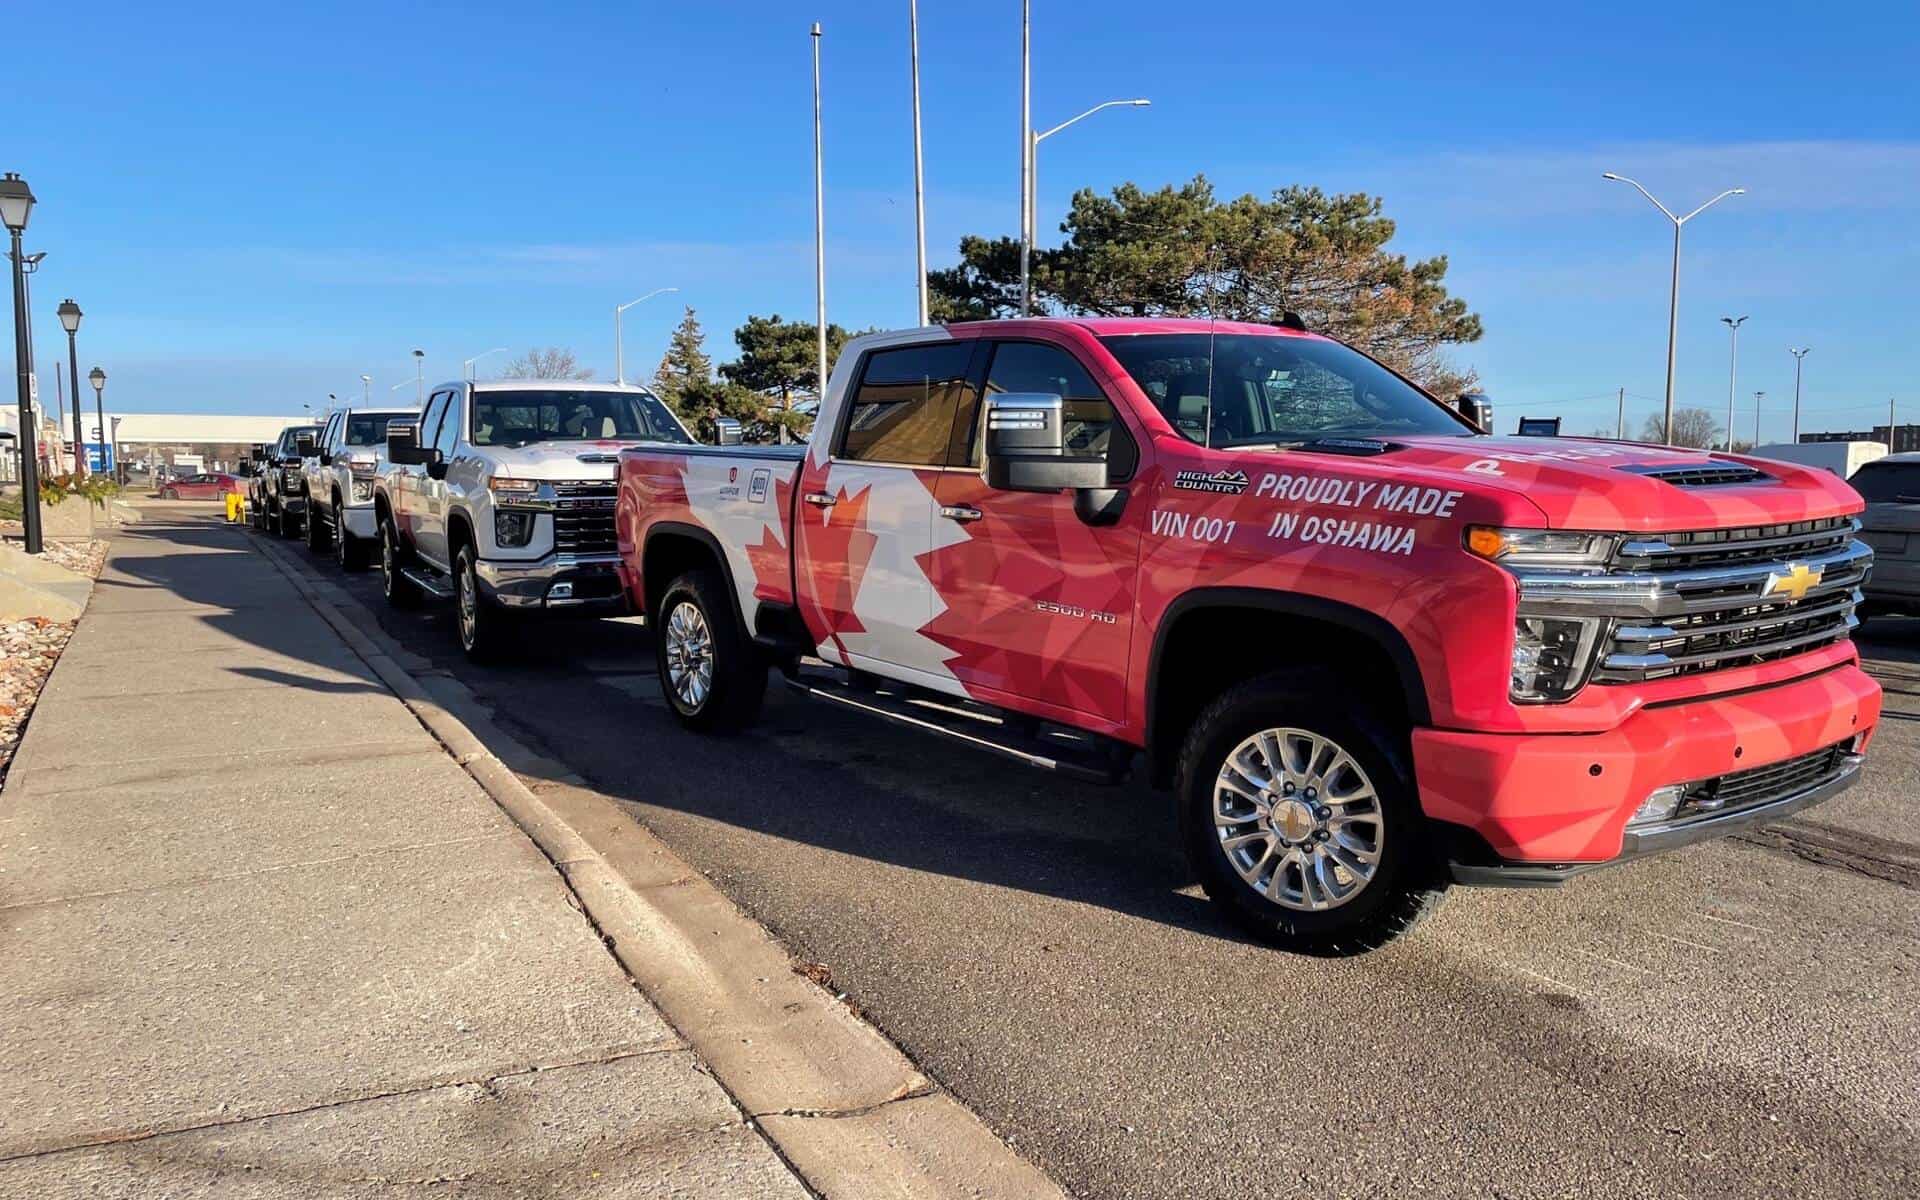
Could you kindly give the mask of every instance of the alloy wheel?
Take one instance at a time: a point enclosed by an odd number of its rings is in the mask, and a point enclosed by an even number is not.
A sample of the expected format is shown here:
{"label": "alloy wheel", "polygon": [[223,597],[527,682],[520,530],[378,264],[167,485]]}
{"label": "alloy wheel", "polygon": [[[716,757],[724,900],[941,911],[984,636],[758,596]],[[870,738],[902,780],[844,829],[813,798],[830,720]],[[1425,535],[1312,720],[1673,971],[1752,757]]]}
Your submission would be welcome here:
{"label": "alloy wheel", "polygon": [[688,601],[681,601],[669,614],[665,631],[665,651],[670,683],[683,706],[696,711],[705,701],[711,690],[713,677],[713,645],[707,621],[698,606]]}
{"label": "alloy wheel", "polygon": [[1329,738],[1299,728],[1277,728],[1258,732],[1237,744],[1221,765],[1214,788],[1213,823],[1221,851],[1240,878],[1256,892],[1283,908],[1322,912],[1350,902],[1364,890],[1379,868],[1386,831],[1382,800],[1365,771],[1349,753]]}

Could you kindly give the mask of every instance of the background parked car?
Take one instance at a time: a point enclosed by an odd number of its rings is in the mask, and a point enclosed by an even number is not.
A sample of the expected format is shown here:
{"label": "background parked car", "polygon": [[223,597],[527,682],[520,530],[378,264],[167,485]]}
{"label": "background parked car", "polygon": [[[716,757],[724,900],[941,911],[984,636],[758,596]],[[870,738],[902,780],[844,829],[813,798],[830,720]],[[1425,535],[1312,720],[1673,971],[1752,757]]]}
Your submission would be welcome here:
{"label": "background parked car", "polygon": [[1875,552],[1874,570],[1863,588],[1866,613],[1920,613],[1920,452],[1888,455],[1861,468],[1848,481],[1867,503],[1861,537]]}
{"label": "background parked car", "polygon": [[161,486],[159,494],[161,498],[171,500],[190,499],[219,499],[228,493],[245,494],[245,486],[242,480],[232,474],[218,473],[201,473],[169,481]]}

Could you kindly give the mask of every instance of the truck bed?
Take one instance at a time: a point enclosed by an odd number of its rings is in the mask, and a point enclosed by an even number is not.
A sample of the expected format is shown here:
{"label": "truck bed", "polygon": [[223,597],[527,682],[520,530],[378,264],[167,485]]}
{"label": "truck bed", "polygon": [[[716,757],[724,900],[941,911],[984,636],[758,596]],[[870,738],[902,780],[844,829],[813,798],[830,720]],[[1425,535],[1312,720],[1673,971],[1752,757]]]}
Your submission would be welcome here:
{"label": "truck bed", "polygon": [[807,451],[805,445],[734,447],[649,445],[620,452],[617,519],[623,578],[637,608],[643,604],[648,582],[643,578],[644,550],[650,532],[661,526],[704,531],[722,552],[748,628],[752,628],[761,603],[794,604],[793,574],[789,550],[794,517],[794,487]]}

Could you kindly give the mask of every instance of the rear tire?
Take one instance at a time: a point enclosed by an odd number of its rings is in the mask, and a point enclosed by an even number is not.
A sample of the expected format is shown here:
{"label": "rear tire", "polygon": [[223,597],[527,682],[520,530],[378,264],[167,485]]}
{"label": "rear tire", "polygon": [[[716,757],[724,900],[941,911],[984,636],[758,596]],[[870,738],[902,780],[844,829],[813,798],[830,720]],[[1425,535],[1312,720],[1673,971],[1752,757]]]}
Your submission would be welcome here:
{"label": "rear tire", "polygon": [[1343,696],[1340,680],[1317,672],[1281,672],[1252,679],[1227,691],[1201,713],[1186,737],[1176,773],[1183,842],[1206,894],[1244,928],[1281,949],[1328,956],[1367,953],[1403,934],[1438,905],[1447,887],[1428,839],[1407,757],[1405,729],[1362,703],[1328,704],[1329,696]]}
{"label": "rear tire", "polygon": [[725,579],[713,569],[698,569],[685,573],[667,587],[649,621],[655,641],[660,684],[671,711],[689,728],[710,733],[734,733],[752,724],[758,716],[765,697],[767,663],[736,620]]}
{"label": "rear tire", "polygon": [[382,582],[384,596],[390,607],[404,609],[416,607],[419,601],[419,588],[400,572],[406,560],[403,549],[398,542],[397,533],[391,517],[387,515],[380,520]]}
{"label": "rear tire", "polygon": [[326,554],[331,548],[331,539],[328,526],[320,520],[319,515],[315,507],[309,502],[305,524],[305,539],[309,551],[317,555]]}

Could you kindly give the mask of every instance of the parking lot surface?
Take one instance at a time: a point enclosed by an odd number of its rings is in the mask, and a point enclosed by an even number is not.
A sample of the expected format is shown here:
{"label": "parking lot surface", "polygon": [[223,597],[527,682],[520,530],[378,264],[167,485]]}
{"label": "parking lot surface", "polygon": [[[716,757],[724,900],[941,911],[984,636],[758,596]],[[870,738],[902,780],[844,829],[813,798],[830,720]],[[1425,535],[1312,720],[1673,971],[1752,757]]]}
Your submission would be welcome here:
{"label": "parking lot surface", "polygon": [[1086,787],[790,697],[775,681],[761,726],[726,743],[683,733],[661,705],[647,632],[634,621],[534,625],[515,661],[483,669],[463,661],[447,613],[386,610],[372,573],[348,580],[370,619],[492,704],[501,725],[615,798],[831,979],[938,1079],[1079,1196],[1151,1198],[1257,1195],[1911,1196],[1920,1190],[1920,706],[1920,620],[1887,620],[1868,629],[1862,645],[1889,705],[1863,784],[1835,801],[1773,827],[1583,878],[1557,891],[1456,890],[1436,919],[1385,951],[1347,961],[1293,957],[1247,942],[1210,909],[1182,867],[1165,798],[1142,786]]}

